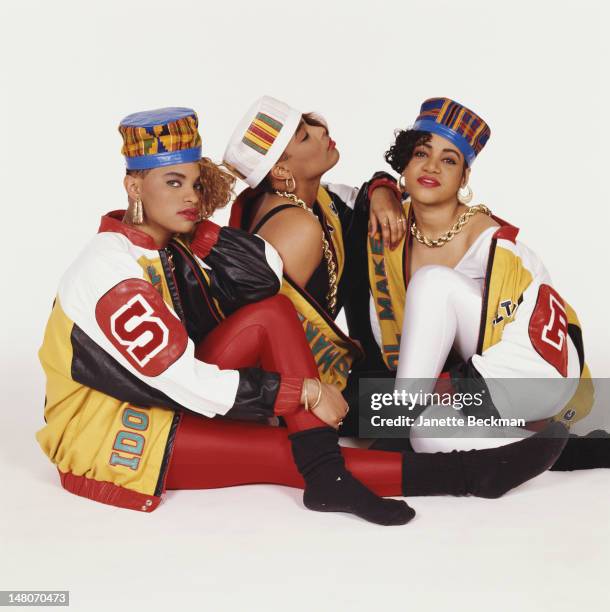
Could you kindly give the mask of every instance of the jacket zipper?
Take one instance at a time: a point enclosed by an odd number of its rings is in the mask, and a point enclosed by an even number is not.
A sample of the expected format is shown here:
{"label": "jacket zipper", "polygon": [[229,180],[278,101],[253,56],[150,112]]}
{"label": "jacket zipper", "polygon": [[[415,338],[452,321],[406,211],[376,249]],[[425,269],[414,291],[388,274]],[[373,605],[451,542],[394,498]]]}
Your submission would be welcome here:
{"label": "jacket zipper", "polygon": [[[209,311],[218,323],[222,321],[222,316],[218,315],[217,309],[210,300],[210,298],[207,293],[203,285],[199,279],[197,271],[194,267],[191,259],[188,255],[184,248],[179,243],[175,243],[174,248],[179,252],[192,270],[200,285],[202,290],[202,293],[205,299],[208,306]],[[172,260],[173,263],[173,257]]]}
{"label": "jacket zipper", "polygon": [[177,285],[174,273],[175,267],[173,261],[173,255],[167,246],[166,248],[159,250],[160,258],[165,275],[167,284],[174,308],[182,323],[182,324],[186,326],[186,320],[184,312],[177,289]]}
{"label": "jacket zipper", "polygon": [[484,284],[484,288],[482,296],[481,315],[480,321],[479,336],[477,344],[476,354],[481,355],[482,353],[486,330],[489,294],[491,276],[497,243],[497,238],[492,238],[488,260]]}
{"label": "jacket zipper", "polygon": [[[175,311],[184,326],[186,326],[184,311],[178,293],[174,272],[175,268],[171,251],[167,247],[158,251],[168,287],[169,291]],[[183,418],[183,410],[175,410],[174,415],[170,429],[170,434],[165,448],[158,480],[155,488],[154,495],[161,496],[165,490],[165,485],[170,465],[177,430]]]}

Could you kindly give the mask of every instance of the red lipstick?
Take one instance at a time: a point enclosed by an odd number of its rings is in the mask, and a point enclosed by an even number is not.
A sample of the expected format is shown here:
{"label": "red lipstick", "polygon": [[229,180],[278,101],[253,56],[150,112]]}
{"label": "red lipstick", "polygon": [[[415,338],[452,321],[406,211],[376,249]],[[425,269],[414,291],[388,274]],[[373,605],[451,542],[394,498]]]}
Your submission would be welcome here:
{"label": "red lipstick", "polygon": [[190,208],[176,213],[184,217],[190,221],[197,221],[199,218],[199,210],[196,208]]}
{"label": "red lipstick", "polygon": [[331,138],[329,138],[328,150],[335,148],[336,144],[336,142]]}
{"label": "red lipstick", "polygon": [[440,182],[433,178],[428,176],[422,176],[417,179],[418,183],[425,187],[430,188],[434,188],[440,186]]}

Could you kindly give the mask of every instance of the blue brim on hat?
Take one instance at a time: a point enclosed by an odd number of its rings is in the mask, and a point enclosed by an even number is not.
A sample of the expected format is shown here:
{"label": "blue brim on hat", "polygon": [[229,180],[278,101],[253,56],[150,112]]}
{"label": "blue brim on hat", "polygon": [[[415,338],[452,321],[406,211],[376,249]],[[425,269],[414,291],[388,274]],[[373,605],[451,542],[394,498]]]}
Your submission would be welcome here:
{"label": "blue brim on hat", "polygon": [[437,134],[453,143],[460,151],[463,155],[468,165],[470,166],[476,157],[476,153],[464,137],[442,124],[440,124],[433,120],[423,119],[415,122],[413,129]]}
{"label": "blue brim on hat", "polygon": [[168,153],[160,153],[149,155],[145,155],[134,157],[126,157],[126,168],[132,170],[139,170],[148,169],[165,166],[199,161],[201,159],[202,147],[196,147],[194,148],[186,149]]}

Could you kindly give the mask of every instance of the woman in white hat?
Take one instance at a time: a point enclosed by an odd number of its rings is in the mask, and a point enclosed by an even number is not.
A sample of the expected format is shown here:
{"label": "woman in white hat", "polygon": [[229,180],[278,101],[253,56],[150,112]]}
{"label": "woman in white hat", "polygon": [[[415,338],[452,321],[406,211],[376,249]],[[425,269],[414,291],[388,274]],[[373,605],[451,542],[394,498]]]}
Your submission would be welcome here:
{"label": "woman in white hat", "polygon": [[[324,120],[312,113],[305,114],[272,97],[264,96],[251,107],[234,131],[224,155],[224,163],[237,176],[246,182],[249,188],[242,192],[233,205],[230,224],[260,235],[277,248],[284,263],[284,274],[281,292],[290,298],[299,314],[322,380],[336,385],[351,396],[358,386],[349,375],[354,362],[362,357],[361,347],[341,331],[335,323],[335,318],[352,289],[354,273],[351,237],[354,218],[353,207],[359,190],[351,187],[322,183],[323,175],[339,161],[339,153]],[[370,182],[369,193],[371,197],[370,220],[373,232],[379,225],[386,244],[391,247],[404,237],[406,225],[395,183],[384,178]],[[356,433],[353,412],[342,427],[342,433]]]}

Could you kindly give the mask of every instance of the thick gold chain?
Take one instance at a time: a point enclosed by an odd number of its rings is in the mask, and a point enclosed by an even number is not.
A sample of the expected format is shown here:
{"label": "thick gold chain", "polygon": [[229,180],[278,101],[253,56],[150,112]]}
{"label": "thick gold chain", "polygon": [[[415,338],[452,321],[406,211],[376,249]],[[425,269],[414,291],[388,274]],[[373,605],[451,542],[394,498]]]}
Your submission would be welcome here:
{"label": "thick gold chain", "polygon": [[[327,266],[329,282],[329,290],[326,297],[329,310],[334,314],[336,309],[338,284],[337,281],[337,268],[333,253],[324,231],[322,228],[323,253]],[[318,220],[314,212],[304,201],[300,199],[293,193],[275,190],[276,194],[287,199],[295,205],[300,207],[307,211]]]}
{"label": "thick gold chain", "polygon": [[431,239],[421,233],[417,226],[415,220],[411,226],[411,233],[416,240],[421,243],[430,248],[441,247],[451,240],[457,234],[461,232],[463,228],[474,215],[478,213],[483,213],[489,216],[492,214],[489,208],[483,204],[479,204],[471,207],[459,217],[456,223],[446,232],[436,239]]}

